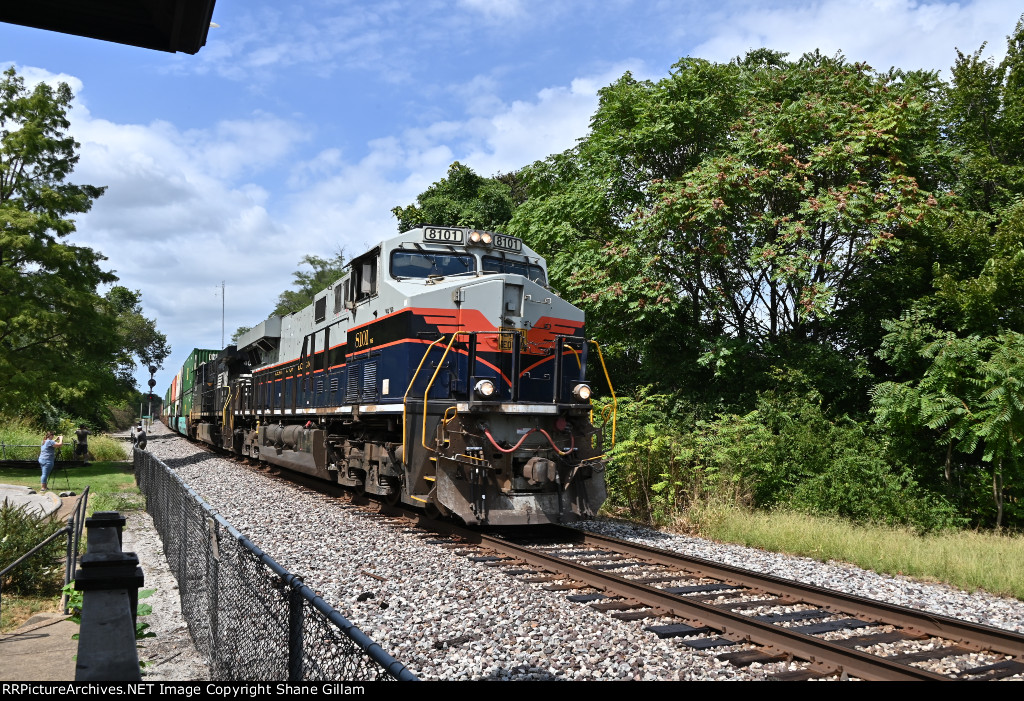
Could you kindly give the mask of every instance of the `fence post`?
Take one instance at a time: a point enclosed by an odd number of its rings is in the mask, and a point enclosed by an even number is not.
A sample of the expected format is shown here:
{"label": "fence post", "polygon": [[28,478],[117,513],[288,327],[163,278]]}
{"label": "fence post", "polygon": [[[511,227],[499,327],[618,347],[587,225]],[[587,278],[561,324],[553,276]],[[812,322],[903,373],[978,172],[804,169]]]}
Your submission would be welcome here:
{"label": "fence post", "polygon": [[86,521],[88,548],[75,579],[75,588],[83,593],[81,624],[75,681],[110,681],[117,680],[136,681],[141,679],[135,636],[135,622],[139,588],[145,579],[136,554],[122,552],[122,532],[126,519],[117,512],[99,512]]}
{"label": "fence post", "polygon": [[288,649],[289,653],[288,668],[288,680],[294,682],[303,681],[303,634],[304,630],[303,611],[303,598],[297,588],[289,588],[288,598],[289,606],[289,630]]}

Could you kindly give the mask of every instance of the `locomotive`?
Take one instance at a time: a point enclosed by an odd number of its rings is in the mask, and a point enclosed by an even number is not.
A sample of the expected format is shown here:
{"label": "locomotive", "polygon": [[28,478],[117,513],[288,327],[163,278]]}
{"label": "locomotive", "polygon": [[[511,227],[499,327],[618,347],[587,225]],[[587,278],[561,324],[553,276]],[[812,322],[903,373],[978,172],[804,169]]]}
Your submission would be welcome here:
{"label": "locomotive", "polygon": [[175,431],[238,455],[306,474],[477,525],[515,525],[565,522],[593,516],[606,498],[603,445],[610,412],[594,422],[587,370],[592,346],[603,366],[599,345],[584,338],[584,313],[548,288],[546,262],[516,237],[461,227],[424,226],[383,241],[349,263],[341,280],[315,295],[312,305],[292,314],[267,318],[223,350],[194,349],[164,397],[164,421]]}

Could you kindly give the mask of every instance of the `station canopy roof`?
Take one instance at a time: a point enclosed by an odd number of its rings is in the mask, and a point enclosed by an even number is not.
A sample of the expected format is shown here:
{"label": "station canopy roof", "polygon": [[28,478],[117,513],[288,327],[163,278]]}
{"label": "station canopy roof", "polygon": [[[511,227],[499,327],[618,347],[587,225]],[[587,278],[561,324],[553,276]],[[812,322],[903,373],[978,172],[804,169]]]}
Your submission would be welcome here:
{"label": "station canopy roof", "polygon": [[205,45],[216,0],[6,0],[0,4],[0,21],[15,24],[162,51],[195,54]]}

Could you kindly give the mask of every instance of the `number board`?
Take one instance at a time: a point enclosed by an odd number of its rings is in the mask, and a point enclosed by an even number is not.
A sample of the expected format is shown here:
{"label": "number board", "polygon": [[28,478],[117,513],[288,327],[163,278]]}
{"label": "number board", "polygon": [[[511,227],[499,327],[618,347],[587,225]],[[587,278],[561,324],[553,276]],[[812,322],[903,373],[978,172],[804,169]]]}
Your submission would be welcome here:
{"label": "number board", "polygon": [[464,233],[462,229],[458,228],[425,227],[423,233],[423,241],[447,243],[455,243],[460,244],[464,243]]}
{"label": "number board", "polygon": [[510,236],[495,234],[493,238],[493,247],[500,248],[516,252],[522,252],[522,242],[520,239]]}
{"label": "number board", "polygon": [[499,350],[507,352],[513,350],[513,333],[519,334],[521,338],[521,347],[525,346],[527,341],[527,334],[525,329],[501,327],[500,331],[502,332],[499,337],[500,341],[499,346]]}

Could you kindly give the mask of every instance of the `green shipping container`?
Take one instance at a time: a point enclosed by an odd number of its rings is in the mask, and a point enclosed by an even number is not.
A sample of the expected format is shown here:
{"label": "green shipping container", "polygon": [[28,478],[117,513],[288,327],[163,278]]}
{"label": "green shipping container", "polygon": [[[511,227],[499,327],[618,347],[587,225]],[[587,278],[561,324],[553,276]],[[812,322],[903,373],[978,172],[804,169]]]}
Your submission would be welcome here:
{"label": "green shipping container", "polygon": [[196,371],[199,366],[218,356],[221,350],[193,349],[182,368],[181,381],[182,416],[189,416],[192,408],[192,400]]}

